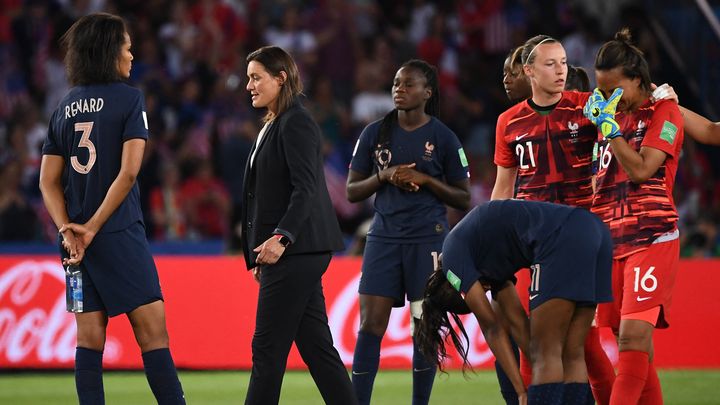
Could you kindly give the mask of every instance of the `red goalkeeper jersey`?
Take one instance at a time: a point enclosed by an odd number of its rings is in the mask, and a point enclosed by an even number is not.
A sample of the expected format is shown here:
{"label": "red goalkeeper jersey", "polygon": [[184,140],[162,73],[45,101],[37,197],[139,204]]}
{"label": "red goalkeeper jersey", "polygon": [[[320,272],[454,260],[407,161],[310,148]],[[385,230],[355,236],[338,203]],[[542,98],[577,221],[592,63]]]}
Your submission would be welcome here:
{"label": "red goalkeeper jersey", "polygon": [[597,131],[595,126],[583,116],[582,110],[590,94],[572,91],[563,93],[561,99],[554,109],[547,114],[541,114],[533,109],[526,100],[509,109],[499,116],[496,129],[495,164],[504,167],[518,167],[518,176],[515,189],[515,197],[519,199],[544,201],[582,207],[589,209],[592,203],[593,192],[591,183],[592,173],[592,152],[597,139]]}
{"label": "red goalkeeper jersey", "polygon": [[671,101],[664,100],[653,104],[648,101],[632,114],[617,113],[615,117],[627,142],[634,150],[639,151],[641,147],[650,147],[666,152],[666,160],[648,180],[640,184],[633,183],[612,153],[612,146],[600,135],[596,156],[598,168],[597,177],[597,189],[592,206],[592,211],[600,217],[610,228],[614,243],[614,258],[621,258],[645,249],[660,235],[675,230],[678,216],[672,196],[673,186],[684,135],[683,130],[683,120],[677,104]]}

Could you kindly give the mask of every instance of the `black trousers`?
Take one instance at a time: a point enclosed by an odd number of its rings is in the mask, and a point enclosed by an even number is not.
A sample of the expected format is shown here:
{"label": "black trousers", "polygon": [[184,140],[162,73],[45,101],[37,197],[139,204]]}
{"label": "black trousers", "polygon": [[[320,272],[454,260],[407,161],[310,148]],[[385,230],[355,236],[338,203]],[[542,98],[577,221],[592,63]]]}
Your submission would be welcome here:
{"label": "black trousers", "polygon": [[278,403],[289,351],[294,341],[316,384],[326,404],[357,404],[347,370],[334,347],[329,327],[321,279],[330,261],[331,253],[294,255],[281,258],[276,264],[262,267],[255,330],[252,342],[252,370],[245,404],[265,405]]}

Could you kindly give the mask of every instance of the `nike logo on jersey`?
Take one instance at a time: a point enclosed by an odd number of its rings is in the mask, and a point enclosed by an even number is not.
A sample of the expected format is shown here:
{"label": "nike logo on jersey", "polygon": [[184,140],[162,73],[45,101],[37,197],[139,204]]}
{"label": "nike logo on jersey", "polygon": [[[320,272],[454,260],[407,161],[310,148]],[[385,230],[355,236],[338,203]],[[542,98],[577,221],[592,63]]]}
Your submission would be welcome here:
{"label": "nike logo on jersey", "polygon": [[532,300],[539,296],[539,294],[532,294],[534,295],[530,295],[529,298],[531,300]]}
{"label": "nike logo on jersey", "polygon": [[525,133],[525,134],[517,136],[516,137],[516,141],[518,141],[525,137],[529,135],[529,133]]}
{"label": "nike logo on jersey", "polygon": [[370,373],[368,372],[360,372],[352,371],[352,375],[365,375]]}
{"label": "nike logo on jersey", "polygon": [[641,297],[640,296],[636,297],[637,301],[640,302],[648,300],[652,298],[653,297]]}

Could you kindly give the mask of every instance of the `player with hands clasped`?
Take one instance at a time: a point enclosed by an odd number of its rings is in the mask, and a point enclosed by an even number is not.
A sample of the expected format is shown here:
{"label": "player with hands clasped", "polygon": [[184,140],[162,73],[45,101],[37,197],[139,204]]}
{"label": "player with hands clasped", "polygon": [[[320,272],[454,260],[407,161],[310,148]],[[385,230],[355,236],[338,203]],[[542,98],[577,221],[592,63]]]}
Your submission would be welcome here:
{"label": "player with hands clasped", "polygon": [[591,210],[608,225],[614,242],[613,263],[613,303],[600,305],[598,309],[598,326],[610,326],[618,335],[619,357],[618,374],[612,389],[611,404],[659,404],[663,402],[660,384],[652,362],[653,352],[652,336],[655,328],[669,327],[671,297],[679,262],[679,232],[677,226],[678,216],[672,194],[683,138],[683,119],[676,103],[666,100],[652,103],[649,69],[641,51],[630,43],[629,31],[624,29],[616,34],[615,39],[604,44],[598,52],[595,65],[598,86],[584,109],[585,114],[599,129],[600,134],[595,156],[597,167],[597,187]]}
{"label": "player with hands clasped", "polygon": [[80,404],[104,404],[102,361],[108,317],[127,314],[140,349],[148,382],[159,404],[185,404],[184,396],[169,348],[169,340],[165,322],[165,310],[157,272],[146,238],[138,186],[135,180],[140,168],[148,132],[144,98],[140,91],[123,83],[129,76],[132,63],[131,42],[124,22],[120,17],[103,13],[86,15],[74,23],[61,39],[67,50],[65,61],[71,88],[52,116],[43,149],[40,178],[40,188],[45,204],[62,237],[62,247],[69,253],[62,258],[65,266],[79,266],[79,282],[65,287],[73,291],[73,299],[82,299],[82,306],[73,307],[77,328],[77,347],[75,361],[75,381]]}
{"label": "player with hands clasped", "polygon": [[[439,111],[439,92],[436,68],[420,60],[409,60],[398,70],[393,81],[392,96],[396,107],[381,120],[372,123],[364,129],[356,145],[347,182],[347,197],[352,202],[361,201],[375,194],[373,223],[369,230],[363,260],[360,284],[360,328],[354,354],[352,373],[353,387],[360,404],[369,404],[380,357],[380,343],[387,327],[393,306],[404,306],[406,297],[410,301],[411,331],[421,316],[421,303],[425,283],[432,270],[448,230],[446,204],[463,210],[468,208],[470,200],[468,163],[461,145],[455,134],[436,118]],[[415,348],[413,354],[413,404],[428,404],[436,369]]]}

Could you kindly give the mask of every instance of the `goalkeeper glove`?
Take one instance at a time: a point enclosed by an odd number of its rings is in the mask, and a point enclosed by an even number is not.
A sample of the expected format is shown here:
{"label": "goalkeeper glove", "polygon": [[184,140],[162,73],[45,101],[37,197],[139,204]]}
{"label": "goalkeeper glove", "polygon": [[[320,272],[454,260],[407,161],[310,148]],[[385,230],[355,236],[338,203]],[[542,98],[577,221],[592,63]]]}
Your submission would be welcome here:
{"label": "goalkeeper glove", "polygon": [[617,106],[623,93],[621,88],[615,89],[613,93],[607,101],[597,87],[588,100],[583,110],[584,115],[595,125],[599,127],[604,137],[608,139],[612,139],[622,135],[620,131],[619,125],[614,119]]}

